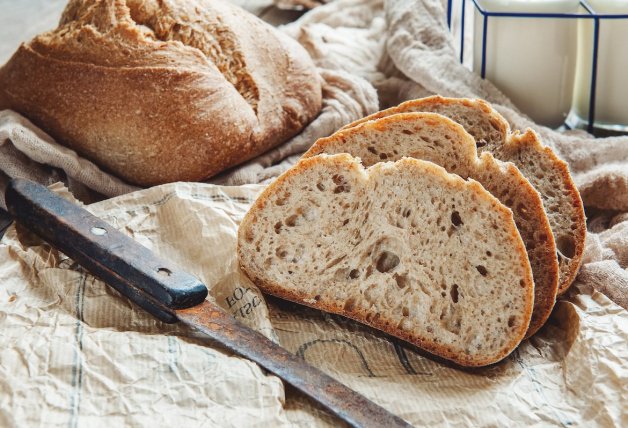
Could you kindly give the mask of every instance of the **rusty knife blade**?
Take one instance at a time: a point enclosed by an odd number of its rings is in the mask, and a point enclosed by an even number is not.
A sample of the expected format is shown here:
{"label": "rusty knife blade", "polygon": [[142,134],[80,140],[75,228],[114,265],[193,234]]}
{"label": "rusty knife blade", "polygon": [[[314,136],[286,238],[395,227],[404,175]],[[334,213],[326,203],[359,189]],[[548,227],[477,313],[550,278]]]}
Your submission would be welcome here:
{"label": "rusty knife blade", "polygon": [[411,427],[408,423],[329,376],[273,342],[263,335],[249,328],[210,302],[206,301],[189,309],[176,310],[176,315],[180,321],[200,331],[234,352],[254,362],[282,379],[325,407],[350,425],[356,427]]}

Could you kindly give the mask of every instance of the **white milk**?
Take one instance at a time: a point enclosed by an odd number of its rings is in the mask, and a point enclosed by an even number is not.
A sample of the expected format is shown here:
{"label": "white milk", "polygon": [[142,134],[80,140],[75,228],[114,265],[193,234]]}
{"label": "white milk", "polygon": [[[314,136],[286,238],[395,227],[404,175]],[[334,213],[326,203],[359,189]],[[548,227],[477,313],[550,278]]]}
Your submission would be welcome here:
{"label": "white milk", "polygon": [[[597,77],[597,85],[595,115],[595,127],[610,128],[616,126],[628,127],[628,19],[600,19]],[[578,28],[578,53],[576,79],[574,91],[574,112],[579,118],[581,122],[588,122],[589,112],[590,87],[593,52],[594,23],[592,19],[580,20]],[[597,14],[628,14],[628,0],[587,0]]]}
{"label": "white milk", "polygon": [[[540,18],[488,17],[486,61],[486,77],[508,96],[518,108],[540,124],[552,127],[557,127],[563,124],[571,108],[576,60],[577,19]],[[579,0],[477,0],[483,9],[493,12],[579,13]],[[474,71],[479,74],[481,70],[483,23],[483,17],[476,9],[474,24]]]}

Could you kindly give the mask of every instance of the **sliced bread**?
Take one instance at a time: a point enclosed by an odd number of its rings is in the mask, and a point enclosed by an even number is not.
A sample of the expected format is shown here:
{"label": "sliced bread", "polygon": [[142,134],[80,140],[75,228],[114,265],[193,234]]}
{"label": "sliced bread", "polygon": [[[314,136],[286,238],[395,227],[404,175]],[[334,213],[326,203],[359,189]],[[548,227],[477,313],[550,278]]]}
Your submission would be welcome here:
{"label": "sliced bread", "polygon": [[238,239],[238,255],[241,268],[265,292],[315,308],[352,318],[410,342],[434,354],[465,366],[483,366],[499,361],[510,353],[524,337],[530,320],[533,301],[532,274],[524,246],[510,211],[477,182],[463,179],[430,162],[407,158],[395,162],[379,163],[368,169],[348,154],[317,156],[301,160],[263,191],[240,225]]}
{"label": "sliced bread", "polygon": [[526,337],[535,333],[549,317],[554,306],[558,284],[558,265],[556,257],[556,248],[548,220],[539,195],[529,182],[513,164],[498,161],[488,152],[478,158],[474,139],[459,124],[444,116],[433,113],[402,113],[363,123],[354,127],[340,131],[330,137],[318,140],[304,156],[308,157],[322,153],[348,153],[361,159],[362,163],[367,167],[383,160],[394,161],[407,156],[432,162],[461,177],[474,179],[505,205],[513,211],[515,222],[525,244],[532,269],[535,288],[534,309]]}
{"label": "sliced bread", "polygon": [[399,113],[410,112],[432,112],[439,113],[452,119],[462,125],[475,139],[479,153],[487,151],[500,160],[514,163],[541,195],[556,243],[560,273],[558,295],[563,294],[575,279],[583,257],[586,229],[586,221],[582,201],[565,162],[559,159],[550,148],[542,145],[538,137],[531,129],[522,134],[510,132],[510,127],[506,120],[487,103],[481,100],[446,98],[438,96],[431,97],[405,102],[396,107],[384,110],[348,125],[344,128],[351,127],[363,122]]}

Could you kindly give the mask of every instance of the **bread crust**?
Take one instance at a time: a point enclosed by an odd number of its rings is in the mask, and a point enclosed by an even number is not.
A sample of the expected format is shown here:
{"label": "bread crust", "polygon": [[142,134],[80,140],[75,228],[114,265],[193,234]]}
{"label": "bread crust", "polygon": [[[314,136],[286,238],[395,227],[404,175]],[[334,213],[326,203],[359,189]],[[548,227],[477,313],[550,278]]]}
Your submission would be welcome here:
{"label": "bread crust", "polygon": [[[525,218],[515,217],[523,221],[517,224],[529,250],[535,250],[529,257],[532,265],[535,284],[535,294],[533,314],[526,336],[529,337],[538,331],[548,319],[554,306],[558,287],[558,264],[556,260],[556,247],[550,226],[540,196],[531,184],[512,163],[502,163],[495,160],[491,153],[485,152],[478,158],[474,139],[459,124],[440,114],[429,113],[400,113],[362,122],[350,128],[344,128],[331,136],[318,140],[303,157],[309,157],[322,153],[332,154],[343,151],[369,161],[364,165],[369,166],[373,161],[366,152],[350,144],[358,139],[364,139],[374,132],[394,132],[395,126],[402,126],[405,132],[417,127],[421,129],[431,128],[440,130],[445,128],[455,135],[456,150],[472,166],[470,171],[460,165],[447,172],[456,174],[461,170],[477,179],[495,196],[499,198],[498,192],[504,183],[492,183],[477,177],[483,177],[486,171],[495,172],[501,167],[506,169],[507,175],[497,171],[499,180],[512,185],[514,194],[510,192],[500,201],[514,210],[517,204],[525,203]],[[447,166],[428,155],[417,158],[435,162],[447,169]],[[440,145],[442,151],[453,144],[444,138]],[[399,152],[398,156],[410,156],[410,153]],[[375,137],[375,141],[381,141],[380,137]],[[532,231],[527,223],[532,223]],[[421,147],[420,142],[415,148]]]}
{"label": "bread crust", "polygon": [[[559,296],[565,293],[576,278],[583,260],[586,237],[586,217],[582,200],[580,195],[569,171],[568,164],[557,156],[551,148],[542,145],[538,136],[533,130],[527,129],[523,134],[517,131],[509,137],[508,145],[516,149],[521,147],[536,153],[542,154],[559,174],[562,179],[568,193],[567,197],[571,202],[576,217],[572,219],[572,231],[577,238],[574,243],[575,245],[574,257],[571,258],[571,263],[568,269],[562,271],[557,295]],[[560,255],[560,250],[557,250]]]}
{"label": "bread crust", "polygon": [[322,102],[320,79],[310,58],[300,45],[245,11],[222,1],[142,0],[73,0],[67,5],[59,27],[24,44],[0,70],[0,108],[10,108],[24,115],[58,141],[130,183],[148,186],[175,181],[199,181],[252,158],[294,136],[319,113]]}
{"label": "bread crust", "polygon": [[[586,234],[586,218],[581,197],[571,176],[567,164],[558,158],[551,148],[543,145],[535,132],[529,129],[523,134],[517,131],[512,132],[507,121],[485,101],[478,99],[456,98],[447,98],[438,95],[420,99],[407,101],[397,106],[378,112],[347,125],[343,129],[350,128],[366,121],[378,119],[393,114],[424,111],[434,111],[448,115],[439,108],[463,106],[470,109],[481,111],[485,116],[492,127],[491,134],[499,136],[500,141],[499,146],[494,149],[479,147],[479,151],[487,150],[493,153],[497,159],[514,162],[531,182],[533,177],[516,158],[509,158],[509,154],[518,153],[524,150],[526,154],[540,163],[544,163],[556,176],[565,192],[563,202],[563,210],[566,206],[571,212],[571,216],[561,212],[560,224],[570,224],[570,227],[564,226],[559,226],[550,218],[553,234],[559,247],[561,231],[572,233],[574,237],[573,248],[573,257],[563,257],[560,266],[560,276],[557,296],[564,294],[575,279],[582,263]],[[547,195],[539,187],[533,183],[536,189],[544,199],[545,204]],[[546,212],[551,216],[546,205]],[[557,255],[561,257],[560,250]]]}
{"label": "bread crust", "polygon": [[534,288],[531,271],[525,247],[512,217],[512,212],[486,191],[480,184],[473,180],[466,181],[459,177],[448,173],[442,168],[432,163],[410,158],[405,158],[395,163],[395,167],[413,167],[419,171],[438,175],[446,179],[457,188],[469,192],[475,192],[478,196],[491,204],[492,209],[509,219],[509,233],[513,241],[517,243],[514,251],[519,259],[521,266],[525,266],[525,277],[522,286],[525,292],[523,304],[524,308],[523,318],[529,322],[523,322],[501,350],[493,355],[488,355],[483,358],[475,357],[454,351],[452,348],[403,331],[397,328],[389,321],[369,313],[365,310],[347,311],[340,302],[312,302],[305,293],[291,292],[278,283],[262,278],[243,261],[244,257],[242,243],[251,232],[250,226],[257,221],[257,213],[264,209],[270,198],[294,177],[321,163],[342,165],[361,172],[368,180],[368,174],[379,164],[365,171],[359,161],[347,154],[323,155],[304,158],[269,185],[258,197],[241,223],[238,232],[238,245],[237,249],[240,266],[244,273],[264,292],[300,304],[353,319],[411,343],[435,355],[442,357],[462,366],[473,367],[484,366],[498,362],[511,353],[525,336],[532,313]]}

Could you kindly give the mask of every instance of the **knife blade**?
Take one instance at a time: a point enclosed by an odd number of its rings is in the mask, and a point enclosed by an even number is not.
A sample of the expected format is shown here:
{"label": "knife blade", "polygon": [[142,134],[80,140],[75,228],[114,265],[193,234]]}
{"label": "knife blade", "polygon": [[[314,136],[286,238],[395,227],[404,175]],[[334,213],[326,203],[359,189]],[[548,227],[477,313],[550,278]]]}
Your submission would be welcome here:
{"label": "knife blade", "polygon": [[408,423],[294,355],[254,330],[246,326],[212,302],[205,300],[208,294],[206,286],[193,276],[185,272],[169,261],[160,258],[146,248],[87,211],[55,194],[43,186],[28,180],[14,179],[9,183],[5,195],[8,211],[16,221],[33,232],[158,319],[167,323],[181,322],[199,331],[233,352],[256,363],[294,387],[352,426],[357,427],[410,427]]}

